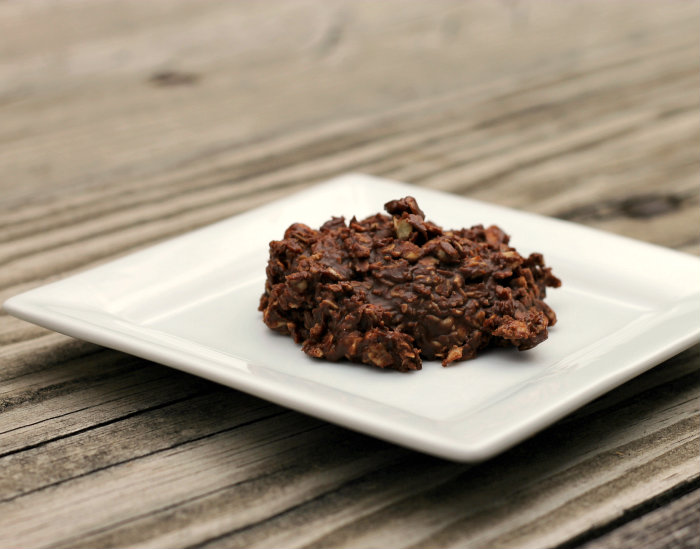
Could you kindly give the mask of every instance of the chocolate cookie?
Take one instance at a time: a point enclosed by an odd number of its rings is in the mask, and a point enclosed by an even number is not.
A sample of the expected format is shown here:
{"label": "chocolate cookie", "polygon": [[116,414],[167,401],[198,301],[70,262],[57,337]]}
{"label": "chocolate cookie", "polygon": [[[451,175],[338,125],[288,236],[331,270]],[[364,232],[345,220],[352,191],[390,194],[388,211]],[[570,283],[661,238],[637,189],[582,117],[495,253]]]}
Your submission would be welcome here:
{"label": "chocolate cookie", "polygon": [[529,349],[547,339],[549,326],[556,324],[556,314],[543,302],[547,287],[558,287],[561,283],[545,265],[541,254],[534,253],[525,258],[508,245],[509,237],[499,227],[477,225],[468,229],[446,230],[427,220],[413,197],[388,202],[384,207],[390,215],[377,214],[360,221],[334,217],[317,230],[299,223],[289,226],[283,240],[271,242],[266,284],[259,308],[268,327],[293,338],[309,356],[336,361],[342,359],[403,371],[421,369],[422,359],[440,359],[443,365],[475,357],[480,350],[490,345],[513,346],[521,350]]}

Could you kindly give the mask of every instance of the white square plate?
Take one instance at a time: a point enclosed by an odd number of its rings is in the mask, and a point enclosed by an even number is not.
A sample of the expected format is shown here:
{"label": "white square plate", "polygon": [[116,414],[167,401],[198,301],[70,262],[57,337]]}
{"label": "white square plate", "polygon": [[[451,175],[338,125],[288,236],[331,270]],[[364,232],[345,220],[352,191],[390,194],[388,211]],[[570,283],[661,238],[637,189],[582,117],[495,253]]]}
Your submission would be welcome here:
{"label": "white square plate", "polygon": [[[66,334],[156,361],[356,430],[434,455],[460,461],[480,461],[499,453],[593,399],[700,340],[700,261],[695,257],[558,220],[520,212],[426,189],[358,174],[351,174],[52,284],[13,297],[4,304],[11,314]],[[308,358],[291,339],[272,332],[263,323],[257,306],[264,284],[269,240],[282,238],[284,230],[295,221],[317,227],[333,215],[364,217],[382,210],[384,202],[411,194],[429,218],[445,228],[497,224],[512,236],[511,244],[523,255],[539,250],[564,285],[549,292],[547,300],[560,319],[546,342],[527,352],[503,349],[489,351],[474,360],[443,368],[438,362],[425,362],[422,371],[401,373],[348,363],[332,363]]]}

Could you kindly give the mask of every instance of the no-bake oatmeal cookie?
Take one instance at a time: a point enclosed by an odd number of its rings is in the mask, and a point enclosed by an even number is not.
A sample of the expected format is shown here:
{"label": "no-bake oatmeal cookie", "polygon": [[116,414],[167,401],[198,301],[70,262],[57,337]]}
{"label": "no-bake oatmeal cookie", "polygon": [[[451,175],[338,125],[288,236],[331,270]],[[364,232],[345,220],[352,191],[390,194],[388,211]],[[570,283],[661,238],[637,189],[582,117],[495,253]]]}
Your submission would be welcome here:
{"label": "no-bake oatmeal cookie", "polygon": [[468,229],[446,230],[427,220],[415,200],[410,196],[384,204],[389,215],[377,214],[360,221],[334,217],[317,230],[300,223],[293,224],[286,230],[283,240],[271,242],[265,289],[259,308],[268,327],[293,338],[309,356],[335,361],[343,359],[401,371],[421,370],[422,360],[440,359],[443,365],[472,358],[486,346],[513,346],[520,350],[530,349],[546,339],[549,327],[556,323],[556,315],[544,301],[547,287],[558,287],[561,283],[544,263],[542,255],[537,252],[524,257],[508,244],[510,237],[498,227],[477,225]]}

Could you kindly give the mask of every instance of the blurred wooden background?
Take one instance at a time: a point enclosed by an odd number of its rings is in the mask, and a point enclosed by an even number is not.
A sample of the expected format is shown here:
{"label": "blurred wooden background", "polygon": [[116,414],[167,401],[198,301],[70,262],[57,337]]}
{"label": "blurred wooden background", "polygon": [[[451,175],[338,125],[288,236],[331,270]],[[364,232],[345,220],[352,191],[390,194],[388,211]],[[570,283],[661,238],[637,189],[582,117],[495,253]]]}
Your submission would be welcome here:
{"label": "blurred wooden background", "polygon": [[[698,2],[682,1],[299,1],[0,1],[0,299],[237,213],[349,170],[372,173],[570,220],[695,254],[700,254]],[[474,468],[434,459],[353,433],[145,361],[44,330],[1,313],[0,330],[0,546],[245,546],[689,547],[698,545],[698,393],[696,346],[497,459]]]}

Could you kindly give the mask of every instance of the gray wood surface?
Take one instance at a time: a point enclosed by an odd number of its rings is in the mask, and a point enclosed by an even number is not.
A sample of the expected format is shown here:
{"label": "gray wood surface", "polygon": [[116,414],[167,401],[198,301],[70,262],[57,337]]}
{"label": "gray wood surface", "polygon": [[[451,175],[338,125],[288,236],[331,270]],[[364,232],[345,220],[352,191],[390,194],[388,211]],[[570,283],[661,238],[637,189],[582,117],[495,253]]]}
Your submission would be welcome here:
{"label": "gray wood surface", "polygon": [[606,548],[611,549],[648,546],[658,549],[672,549],[680,547],[700,547],[700,522],[698,522],[698,510],[700,506],[700,490],[697,489],[667,504],[647,513],[612,531],[581,546],[582,549]]}
{"label": "gray wood surface", "polygon": [[[698,14],[697,2],[457,2],[273,0],[267,1],[0,2],[0,300],[259,205],[348,170],[377,174],[572,221],[700,255]],[[0,547],[696,547],[700,474],[699,346],[692,347],[493,460],[474,466],[445,462],[355,433],[162,366],[46,330],[0,314]]]}

